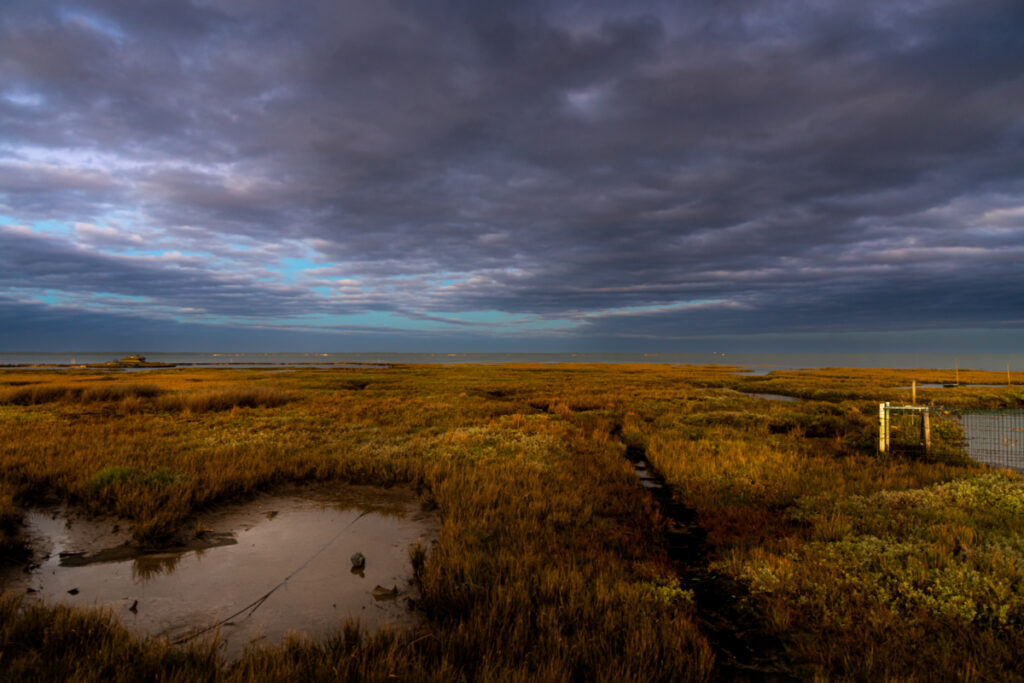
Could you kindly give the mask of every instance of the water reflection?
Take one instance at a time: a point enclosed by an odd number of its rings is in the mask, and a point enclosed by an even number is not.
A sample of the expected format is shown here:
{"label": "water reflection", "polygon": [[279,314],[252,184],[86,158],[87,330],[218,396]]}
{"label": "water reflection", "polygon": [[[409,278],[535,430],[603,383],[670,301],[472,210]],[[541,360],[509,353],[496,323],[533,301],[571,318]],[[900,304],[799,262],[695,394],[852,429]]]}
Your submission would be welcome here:
{"label": "water reflection", "polygon": [[[173,641],[208,628],[219,635],[225,657],[236,658],[250,641],[280,642],[287,633],[304,633],[312,637],[326,637],[352,617],[371,630],[384,625],[407,626],[417,622],[405,598],[417,598],[411,579],[410,547],[429,547],[439,535],[437,516],[425,512],[411,490],[362,487],[297,490],[288,495],[264,496],[248,504],[231,506],[203,516],[204,539],[215,547],[184,548],[171,552],[141,554],[126,545],[126,531],[112,532],[114,520],[96,522],[39,510],[25,516],[32,538],[33,564],[0,577],[0,586],[40,600],[111,609],[128,628],[140,634],[165,636]],[[358,551],[366,557],[366,565],[358,574],[350,571],[352,555]],[[255,609],[243,610],[256,601]]]}
{"label": "water reflection", "polygon": [[[177,568],[181,560],[183,553],[166,554],[146,554],[138,557],[132,561],[132,579],[137,582],[149,580],[162,574],[170,574]],[[202,551],[197,551],[197,555],[201,555]]]}

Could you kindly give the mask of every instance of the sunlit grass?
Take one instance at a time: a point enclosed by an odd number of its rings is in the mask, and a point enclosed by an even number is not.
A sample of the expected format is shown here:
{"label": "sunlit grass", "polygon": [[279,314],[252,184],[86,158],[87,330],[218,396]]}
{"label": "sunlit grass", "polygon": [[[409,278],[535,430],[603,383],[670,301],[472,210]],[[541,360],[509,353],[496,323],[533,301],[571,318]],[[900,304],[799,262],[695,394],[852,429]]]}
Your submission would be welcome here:
{"label": "sunlit grass", "polygon": [[[869,680],[929,678],[1005,680],[1016,667],[1016,654],[1024,643],[1024,546],[1021,542],[1023,478],[1010,472],[996,473],[970,463],[957,453],[954,432],[936,429],[934,449],[927,461],[874,455],[871,443],[878,430],[868,414],[878,400],[910,400],[889,386],[906,384],[923,373],[846,370],[784,373],[737,383],[739,389],[776,392],[818,399],[796,404],[761,402],[737,413],[733,408],[708,411],[707,405],[660,419],[654,427],[635,415],[630,422],[637,438],[648,442],[650,457],[697,511],[717,551],[716,568],[749,584],[770,627],[785,638],[795,659],[806,664],[808,676]],[[1011,407],[1020,404],[1017,390],[985,387],[925,395],[927,403],[965,407]],[[708,426],[695,431],[695,416]]]}
{"label": "sunlit grass", "polygon": [[[139,641],[104,616],[30,605],[8,596],[0,607],[0,678],[28,680],[71,677],[87,680],[166,678],[221,680],[333,678],[439,680],[707,680],[713,663],[712,650],[694,622],[692,596],[668,563],[654,533],[662,522],[623,456],[625,442],[641,444],[707,529],[715,569],[746,582],[770,629],[781,636],[802,676],[861,679],[955,677],[1001,680],[1022,643],[1020,477],[971,465],[956,451],[955,434],[938,434],[928,460],[876,456],[878,401],[909,401],[909,381],[946,381],[947,371],[825,370],[742,377],[729,368],[632,365],[509,365],[272,372],[209,369],[161,370],[138,374],[92,371],[0,372],[0,548],[16,549],[16,522],[25,508],[55,496],[85,511],[115,513],[129,519],[137,543],[153,545],[193,527],[197,513],[287,482],[333,481],[385,485],[408,481],[436,506],[442,521],[441,544],[416,564],[426,624],[416,631],[368,636],[340,623],[335,639],[254,650],[230,669],[203,650],[182,651],[157,641]],[[918,402],[980,407],[1021,406],[1024,392],[997,387],[921,390]],[[801,403],[770,402],[747,397],[744,390],[808,397]],[[961,382],[995,379],[962,371]]]}

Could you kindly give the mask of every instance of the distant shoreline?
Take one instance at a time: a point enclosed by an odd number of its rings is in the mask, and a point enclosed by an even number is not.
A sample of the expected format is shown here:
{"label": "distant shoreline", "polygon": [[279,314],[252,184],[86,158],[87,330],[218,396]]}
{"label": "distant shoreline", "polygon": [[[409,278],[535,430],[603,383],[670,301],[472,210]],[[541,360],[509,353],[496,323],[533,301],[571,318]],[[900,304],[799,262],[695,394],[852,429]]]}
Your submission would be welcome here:
{"label": "distant shoreline", "polygon": [[[953,368],[999,372],[1024,370],[1024,353],[943,354],[935,353],[598,353],[403,353],[396,352],[312,353],[247,353],[155,352],[143,350],[148,364],[119,368],[130,371],[172,366],[202,368],[264,368],[268,369],[303,368],[382,368],[400,365],[494,364],[550,364],[563,363],[618,364],[626,363],[684,365],[724,365],[743,368],[746,374],[763,374],[775,370],[820,369],[825,368],[928,369],[945,370]],[[116,351],[99,352],[0,352],[0,368],[81,369],[91,365],[119,369],[116,365],[106,365],[124,354]]]}

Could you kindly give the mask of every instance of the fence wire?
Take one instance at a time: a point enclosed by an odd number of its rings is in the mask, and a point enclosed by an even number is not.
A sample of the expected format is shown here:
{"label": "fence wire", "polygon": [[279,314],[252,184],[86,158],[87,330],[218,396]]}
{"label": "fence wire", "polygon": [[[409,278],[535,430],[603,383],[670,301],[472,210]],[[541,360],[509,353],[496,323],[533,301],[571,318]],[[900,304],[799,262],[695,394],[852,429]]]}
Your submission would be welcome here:
{"label": "fence wire", "polygon": [[1024,410],[964,411],[952,413],[962,430],[965,448],[970,457],[979,462],[1002,468],[1009,468],[1024,472]]}
{"label": "fence wire", "polygon": [[925,450],[925,440],[923,424],[923,413],[919,411],[905,411],[898,407],[892,407],[889,414],[889,449],[894,452],[898,452],[908,455],[924,454]]}

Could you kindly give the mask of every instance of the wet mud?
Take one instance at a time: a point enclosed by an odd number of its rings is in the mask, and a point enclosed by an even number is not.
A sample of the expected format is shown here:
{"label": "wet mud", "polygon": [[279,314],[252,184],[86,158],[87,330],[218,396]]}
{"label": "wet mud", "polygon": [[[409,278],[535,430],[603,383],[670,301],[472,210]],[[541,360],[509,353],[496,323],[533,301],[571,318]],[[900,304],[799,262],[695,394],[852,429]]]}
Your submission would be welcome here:
{"label": "wet mud", "polygon": [[697,622],[715,652],[716,660],[713,678],[718,681],[751,681],[784,682],[800,680],[793,671],[781,641],[766,631],[761,617],[752,605],[748,588],[729,577],[712,572],[709,567],[705,532],[700,525],[696,512],[675,499],[672,487],[647,459],[645,448],[630,444],[625,454],[635,468],[641,484],[655,500],[668,523],[663,540],[667,555],[674,565],[682,585],[692,590],[695,598]]}
{"label": "wet mud", "polygon": [[[382,627],[409,627],[420,623],[420,616],[409,608],[418,597],[409,550],[418,546],[427,551],[440,535],[436,515],[425,510],[412,490],[397,487],[387,490],[370,487],[324,487],[283,491],[242,504],[227,506],[198,518],[187,542],[158,550],[133,547],[123,520],[82,518],[62,507],[30,510],[24,520],[32,558],[0,574],[0,589],[20,592],[30,599],[111,610],[130,631],[182,643],[197,638],[217,638],[224,658],[236,659],[250,643],[276,643],[293,633],[316,639],[337,632],[350,617],[370,632]],[[354,570],[351,557],[360,552],[366,563]]]}

